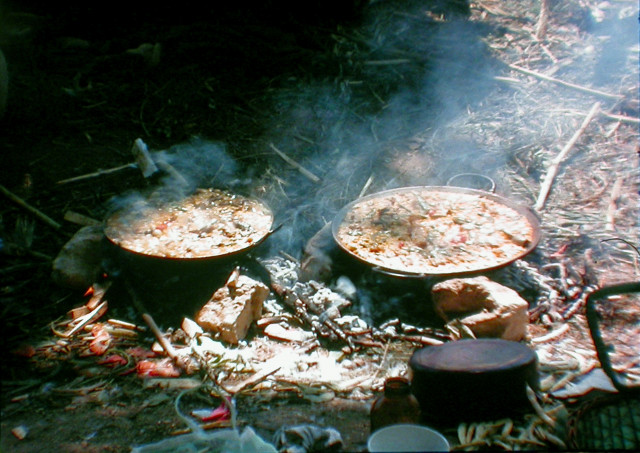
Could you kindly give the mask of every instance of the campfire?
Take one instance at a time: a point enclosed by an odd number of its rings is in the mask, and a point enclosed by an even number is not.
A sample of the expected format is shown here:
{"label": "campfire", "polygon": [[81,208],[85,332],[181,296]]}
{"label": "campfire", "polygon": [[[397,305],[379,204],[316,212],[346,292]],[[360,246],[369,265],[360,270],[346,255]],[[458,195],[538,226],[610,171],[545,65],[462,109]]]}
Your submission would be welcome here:
{"label": "campfire", "polygon": [[[107,412],[136,405],[121,402],[118,392],[139,397],[137,411],[155,408],[173,421],[130,442],[136,452],[212,447],[216,442],[252,442],[268,452],[320,443],[325,450],[364,450],[370,434],[369,412],[390,379],[406,379],[422,411],[418,422],[440,432],[453,450],[637,448],[640,330],[637,157],[637,96],[626,90],[627,78],[596,84],[571,65],[584,49],[605,45],[575,25],[570,11],[535,1],[536,9],[490,1],[471,5],[470,16],[372,2],[373,11],[388,13],[350,29],[338,27],[318,44],[337,58],[340,75],[331,87],[290,76],[267,90],[270,101],[256,99],[226,111],[259,117],[265,129],[240,146],[197,136],[161,142],[148,133],[131,136],[108,166],[84,164],[45,184],[29,175],[15,184],[0,186],[4,201],[0,248],[12,262],[1,274],[10,278],[4,289],[16,306],[25,282],[48,281],[64,295],[40,314],[50,316],[41,335],[24,337],[11,352],[42,377],[28,382],[8,376],[5,402],[11,446],[23,446],[39,435],[37,424],[22,416],[31,402],[54,395],[65,401],[61,411],[79,413],[91,405]],[[216,94],[218,79],[207,77],[201,90]],[[486,23],[501,29],[484,35],[470,25]],[[164,58],[160,44],[148,44],[154,52],[155,65]],[[605,13],[603,5],[587,4],[588,14]],[[162,125],[159,117],[142,125],[149,130]],[[56,239],[42,248],[43,233]],[[426,31],[429,40],[408,39]],[[446,390],[451,408],[438,398]],[[619,434],[607,431],[609,425],[621,426]],[[86,111],[103,105],[95,98]],[[480,44],[489,56],[475,55]],[[137,59],[141,47],[125,56]],[[619,6],[617,20],[629,13]]]}

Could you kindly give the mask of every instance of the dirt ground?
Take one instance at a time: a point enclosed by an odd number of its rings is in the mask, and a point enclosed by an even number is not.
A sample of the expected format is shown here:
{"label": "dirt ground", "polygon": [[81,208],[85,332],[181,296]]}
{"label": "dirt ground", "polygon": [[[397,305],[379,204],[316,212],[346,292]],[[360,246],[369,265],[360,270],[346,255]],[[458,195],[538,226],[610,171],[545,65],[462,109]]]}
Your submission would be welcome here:
{"label": "dirt ground", "polygon": [[[585,326],[584,299],[589,289],[617,282],[638,280],[638,14],[637,1],[551,1],[547,20],[540,22],[541,2],[532,0],[470,2],[447,1],[295,2],[273,0],[211,6],[139,4],[91,6],[72,0],[64,10],[45,2],[6,2],[0,6],[0,47],[6,58],[10,77],[7,108],[0,122],[0,237],[0,299],[2,314],[2,414],[0,452],[126,452],[133,446],[163,440],[186,427],[173,408],[178,391],[145,388],[139,377],[97,374],[82,360],[47,361],[28,353],[30,347],[56,340],[50,325],[87,300],[84,291],[53,284],[51,262],[80,226],[64,218],[69,211],[102,221],[120,197],[162,183],[159,179],[144,179],[132,164],[131,145],[140,137],[153,152],[164,150],[197,158],[180,168],[200,183],[236,188],[268,200],[282,226],[262,249],[263,257],[283,252],[300,260],[304,244],[344,205],[364,193],[407,185],[444,185],[457,173],[478,173],[493,178],[500,194],[537,209],[544,233],[537,250],[505,274],[530,304],[531,337],[557,333],[565,323],[571,327],[549,341],[534,343],[551,364],[567,358],[566,350],[582,351],[586,362],[574,372],[579,375],[599,366]],[[346,451],[365,451],[369,429],[368,412],[375,393],[369,388],[320,401],[292,391],[267,396],[252,392],[237,398],[239,426],[251,426],[268,442],[282,425],[310,424],[339,429]],[[624,343],[632,350],[640,307],[632,303],[627,313],[631,328],[619,319],[612,324],[630,337]],[[547,199],[539,193],[555,158],[580,130],[559,167]],[[119,306],[108,316],[143,324],[134,309]],[[279,149],[307,170],[287,164],[273,149]],[[461,443],[454,427],[445,433],[453,446]],[[554,371],[548,375],[554,383],[569,375]],[[28,429],[22,441],[13,429]],[[542,449],[564,449],[549,441]],[[64,181],[82,175],[91,176],[77,181]]]}

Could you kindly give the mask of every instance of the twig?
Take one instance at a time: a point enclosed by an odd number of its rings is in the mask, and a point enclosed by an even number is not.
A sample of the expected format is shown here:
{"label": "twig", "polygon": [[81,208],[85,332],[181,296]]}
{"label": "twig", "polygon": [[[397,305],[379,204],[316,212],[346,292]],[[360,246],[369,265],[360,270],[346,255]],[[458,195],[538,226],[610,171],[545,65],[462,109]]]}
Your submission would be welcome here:
{"label": "twig", "polygon": [[276,362],[266,365],[264,368],[245,380],[231,386],[223,386],[219,384],[224,390],[231,394],[235,394],[266,379],[269,376],[275,373],[281,369],[281,365]]}
{"label": "twig", "polygon": [[57,230],[61,229],[61,225],[34,207],[29,204],[21,198],[11,192],[2,185],[0,185],[0,192],[1,192],[10,199],[23,208],[53,228]]}
{"label": "twig", "polygon": [[316,183],[320,182],[320,178],[305,168],[297,162],[292,159],[277,148],[275,146],[273,143],[270,143],[270,146],[281,158],[294,167],[307,178]]}
{"label": "twig", "polygon": [[357,198],[359,198],[363,197],[365,193],[366,193],[373,181],[373,175],[371,175],[368,179],[360,192],[359,197]]}
{"label": "twig", "polygon": [[601,115],[610,119],[611,119],[622,122],[634,124],[640,124],[640,118],[631,117],[624,115],[611,114],[609,113],[604,112],[600,112]]}
{"label": "twig", "polygon": [[531,344],[539,344],[543,343],[548,342],[561,336],[569,330],[570,325],[565,323],[559,328],[545,335],[531,339]]}
{"label": "twig", "polygon": [[584,132],[591,121],[599,111],[600,107],[600,103],[596,102],[592,107],[579,129],[552,162],[543,181],[539,195],[536,203],[533,209],[538,210],[542,209],[548,196],[554,179],[557,173],[559,165],[566,157],[577,141]]}
{"label": "twig", "polygon": [[408,59],[387,59],[385,60],[368,60],[364,62],[365,65],[376,66],[386,65],[390,65],[403,64],[412,63],[412,60]]}
{"label": "twig", "polygon": [[97,177],[114,173],[130,168],[137,168],[137,163],[130,163],[124,165],[94,172],[58,181],[57,180],[57,184],[65,184],[80,181]]}
{"label": "twig", "polygon": [[508,67],[513,70],[550,82],[554,83],[583,92],[602,97],[610,99],[614,99],[618,100],[623,98],[623,96],[604,92],[568,82],[558,79],[524,68],[509,64]]}

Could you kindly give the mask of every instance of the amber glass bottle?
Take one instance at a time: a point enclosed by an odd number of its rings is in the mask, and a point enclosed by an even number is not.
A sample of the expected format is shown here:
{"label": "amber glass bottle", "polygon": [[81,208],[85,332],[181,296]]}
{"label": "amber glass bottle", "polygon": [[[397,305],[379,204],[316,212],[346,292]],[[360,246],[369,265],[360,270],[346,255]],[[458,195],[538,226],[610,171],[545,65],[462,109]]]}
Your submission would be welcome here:
{"label": "amber glass bottle", "polygon": [[418,401],[415,396],[411,393],[410,383],[406,378],[400,377],[395,377],[386,379],[384,387],[384,394],[377,398],[372,405],[370,413],[371,433],[387,425],[402,423],[418,424],[420,420],[420,406]]}

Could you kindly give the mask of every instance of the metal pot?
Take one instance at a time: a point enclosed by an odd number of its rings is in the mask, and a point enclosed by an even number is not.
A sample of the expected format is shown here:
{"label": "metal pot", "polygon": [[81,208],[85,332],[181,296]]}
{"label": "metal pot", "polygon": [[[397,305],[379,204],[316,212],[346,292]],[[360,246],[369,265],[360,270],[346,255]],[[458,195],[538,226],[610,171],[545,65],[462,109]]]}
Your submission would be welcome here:
{"label": "metal pot", "polygon": [[[343,207],[332,220],[332,232],[334,240],[345,253],[380,272],[396,276],[417,278],[462,276],[494,270],[508,265],[532,252],[539,242],[541,232],[538,218],[530,209],[493,193],[467,188],[444,186],[418,186],[398,188],[377,193],[360,198]],[[489,206],[518,220],[528,232],[528,236],[519,247],[511,247],[514,252],[491,260],[485,259],[474,262],[473,255],[468,255],[472,260],[458,267],[438,264],[432,266],[420,259],[439,243],[445,242],[449,231],[441,231],[446,219],[442,213],[431,213],[443,208],[447,202],[450,207],[449,211],[454,212],[459,208],[463,215],[450,221],[463,223],[453,228],[467,228],[468,236],[474,236],[473,228],[480,230],[490,227],[494,220],[488,217],[485,222],[474,227],[470,224],[464,225],[464,216],[474,217],[480,209],[467,206],[474,203],[478,206]],[[363,229],[371,227],[371,238],[380,233],[384,239],[380,244],[364,239],[358,245],[359,237],[350,243],[345,232],[349,224],[353,227],[350,233],[355,237],[361,224]],[[417,263],[401,264],[400,260],[404,245],[416,250]],[[459,259],[460,251],[464,249],[464,244],[441,249],[454,260]],[[417,218],[417,224],[423,221],[432,226],[419,226],[425,231],[420,231],[422,237],[415,238],[410,226]],[[444,203],[434,203],[441,196]],[[421,197],[430,200],[420,201]]]}

